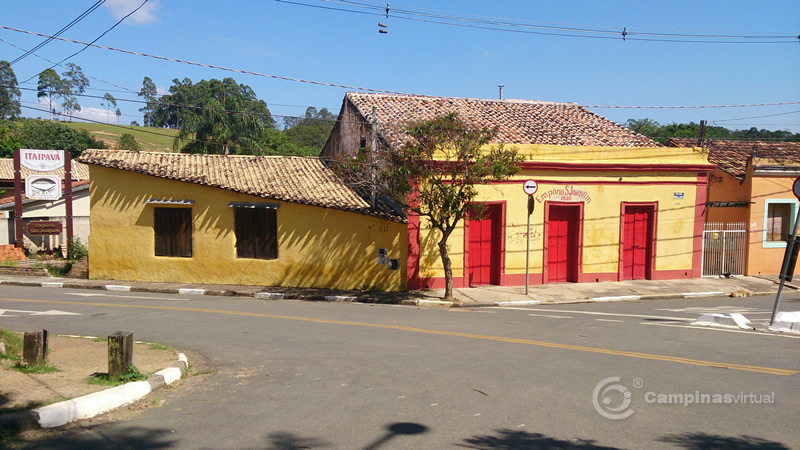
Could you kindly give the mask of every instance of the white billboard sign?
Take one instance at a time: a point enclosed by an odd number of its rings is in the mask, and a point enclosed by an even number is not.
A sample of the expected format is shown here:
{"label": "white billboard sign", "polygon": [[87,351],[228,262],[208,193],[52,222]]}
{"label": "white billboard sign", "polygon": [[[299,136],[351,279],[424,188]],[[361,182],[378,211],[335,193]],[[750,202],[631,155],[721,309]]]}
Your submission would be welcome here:
{"label": "white billboard sign", "polygon": [[43,172],[52,171],[64,166],[65,162],[63,150],[42,150],[20,149],[20,162],[22,166],[35,171]]}
{"label": "white billboard sign", "polygon": [[57,200],[61,198],[62,191],[61,186],[61,177],[54,175],[31,175],[25,178],[25,194],[27,198],[34,200]]}

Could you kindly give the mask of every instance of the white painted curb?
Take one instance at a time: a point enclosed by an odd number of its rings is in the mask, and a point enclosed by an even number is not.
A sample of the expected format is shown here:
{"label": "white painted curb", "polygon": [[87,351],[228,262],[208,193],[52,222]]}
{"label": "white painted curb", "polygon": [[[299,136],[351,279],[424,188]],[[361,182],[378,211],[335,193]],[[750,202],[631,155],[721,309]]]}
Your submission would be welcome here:
{"label": "white painted curb", "polygon": [[626,296],[615,296],[599,297],[595,297],[591,299],[594,302],[606,302],[621,301],[640,300],[642,296],[638,295],[628,295]]}
{"label": "white painted curb", "polygon": [[776,316],[775,321],[772,326],[769,327],[770,330],[775,331],[795,333],[800,333],[800,311],[795,311],[793,312],[779,312]]}
{"label": "white painted curb", "polygon": [[703,314],[692,324],[702,326],[713,326],[744,329],[750,329],[754,328],[750,324],[749,320],[741,314],[737,313],[715,313],[711,314]]}
{"label": "white painted curb", "polygon": [[722,296],[726,295],[724,294],[726,293],[719,291],[711,291],[709,292],[700,292],[684,293],[680,294],[682,295],[686,298],[701,297]]}
{"label": "white painted curb", "polygon": [[40,287],[53,288],[62,288],[63,286],[63,282],[42,282]]}
{"label": "white painted curb", "polygon": [[[138,381],[129,383],[69,400],[34,409],[34,413],[38,414],[38,423],[43,428],[50,428],[60,426],[73,421],[94,417],[138,400],[150,393],[153,389],[149,381]],[[165,384],[170,384],[181,378],[182,372],[179,368],[171,367],[155,373],[163,377]],[[183,353],[178,353],[178,360],[184,363],[184,367],[188,367],[188,360]]]}
{"label": "white painted curb", "polygon": [[284,293],[270,292],[257,292],[252,295],[256,298],[277,299],[282,299],[286,296],[285,295]]}
{"label": "white painted curb", "polygon": [[107,285],[106,284],[105,289],[109,291],[121,291],[126,292],[131,291],[132,286],[118,285]]}
{"label": "white painted curb", "polygon": [[336,295],[332,295],[330,296],[326,296],[324,297],[325,301],[334,302],[351,302],[356,301],[357,297],[353,296]]}
{"label": "white painted curb", "polygon": [[414,303],[418,306],[425,307],[446,308],[450,308],[453,306],[453,302],[448,301],[428,300],[423,300],[419,299]]}
{"label": "white painted curb", "polygon": [[138,381],[97,392],[81,397],[32,410],[39,415],[38,421],[41,427],[48,428],[60,426],[72,421],[93,417],[132,402],[143,397],[151,392],[151,385],[146,381]]}
{"label": "white painted curb", "polygon": [[528,300],[524,301],[511,301],[497,302],[492,305],[498,307],[520,306],[531,305],[538,305],[542,302],[538,300]]}
{"label": "white painted curb", "polygon": [[205,289],[184,288],[180,288],[179,290],[178,288],[178,294],[187,295],[204,295],[206,291]]}

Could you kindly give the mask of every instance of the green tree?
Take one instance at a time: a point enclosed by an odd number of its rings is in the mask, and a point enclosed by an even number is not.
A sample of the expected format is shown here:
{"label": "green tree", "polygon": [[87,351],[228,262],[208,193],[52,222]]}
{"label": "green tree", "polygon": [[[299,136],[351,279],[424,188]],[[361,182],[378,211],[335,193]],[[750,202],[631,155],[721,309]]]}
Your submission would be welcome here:
{"label": "green tree", "polygon": [[37,149],[63,149],[69,151],[73,157],[77,157],[88,148],[106,148],[105,144],[92,136],[85,130],[76,130],[58,122],[35,119],[22,120],[20,129],[16,131],[18,141],[20,148]]}
{"label": "green tree", "polygon": [[49,102],[49,107],[50,119],[52,120],[53,113],[55,112],[52,105],[53,98],[59,94],[62,90],[62,79],[51,67],[38,74],[39,78],[37,88],[37,97],[40,98],[47,97]]}
{"label": "green tree", "polygon": [[118,148],[124,150],[133,150],[137,151],[141,149],[140,145],[132,134],[128,133],[123,133],[120,138]]}
{"label": "green tree", "polygon": [[[638,133],[646,136],[662,144],[667,144],[670,138],[699,138],[700,132],[700,125],[694,122],[678,124],[674,123],[663,125],[656,121],[647,118],[643,119],[628,119],[625,126]],[[724,127],[707,125],[704,130],[704,139],[742,139],[757,140],[761,139],[772,140],[800,141],[800,133],[794,133],[784,130],[769,130],[752,127],[746,130],[731,130]]]}
{"label": "green tree", "polygon": [[21,114],[20,103],[20,92],[15,74],[8,61],[2,60],[0,63],[0,119],[17,117]]}
{"label": "green tree", "polygon": [[137,95],[141,97],[145,100],[145,106],[138,110],[143,113],[143,120],[144,126],[152,127],[155,126],[155,112],[158,106],[157,87],[150,77],[145,76],[143,80],[142,87]]}
{"label": "green tree", "polygon": [[63,101],[62,106],[66,114],[71,118],[74,111],[80,111],[81,107],[76,96],[85,92],[85,90],[90,84],[88,79],[83,73],[81,67],[73,63],[66,63],[68,70],[62,73],[61,82],[62,88],[59,94]]}
{"label": "green tree", "polygon": [[249,86],[237,84],[231,77],[223,80],[204,80],[194,85],[188,78],[182,81],[174,80],[175,85],[170,88],[171,95],[162,96],[159,100],[159,108],[156,114],[157,126],[177,126],[180,130],[173,145],[174,149],[191,153],[244,154],[264,153],[266,149],[262,146],[267,131],[274,129],[274,122],[265,102],[258,99],[255,93]]}
{"label": "green tree", "polygon": [[111,107],[116,107],[117,105],[116,99],[110,93],[106,92],[103,97],[101,104],[107,109],[107,123],[109,123],[110,117],[110,111]]}
{"label": "green tree", "polygon": [[334,126],[337,116],[330,113],[325,107],[319,110],[311,106],[306,109],[305,117],[284,117],[284,133],[287,137],[289,141],[297,147],[299,153],[311,155],[319,155],[329,136]]}
{"label": "green tree", "polygon": [[119,125],[120,117],[122,114],[119,108],[116,108],[115,115],[117,119],[117,125],[118,123]]}
{"label": "green tree", "polygon": [[428,220],[431,227],[439,232],[438,246],[445,273],[445,299],[453,300],[452,266],[448,250],[448,241],[459,222],[467,217],[483,217],[483,203],[474,202],[478,194],[477,187],[491,181],[504,179],[520,171],[520,164],[523,159],[515,149],[506,149],[503,144],[488,146],[497,135],[497,129],[477,128],[466,124],[453,112],[427,121],[413,124],[406,129],[411,139],[401,148],[387,151],[373,159],[368,152],[362,151],[356,159],[334,161],[333,168],[358,190],[364,192],[364,183],[356,181],[367,179],[367,183],[381,185],[396,203]]}

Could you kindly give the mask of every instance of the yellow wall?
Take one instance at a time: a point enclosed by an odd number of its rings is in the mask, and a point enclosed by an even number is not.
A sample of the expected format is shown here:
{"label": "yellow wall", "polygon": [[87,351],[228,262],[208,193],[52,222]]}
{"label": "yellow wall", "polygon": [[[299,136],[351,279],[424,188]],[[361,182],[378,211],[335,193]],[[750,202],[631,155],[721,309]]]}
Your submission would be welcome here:
{"label": "yellow wall", "polygon": [[[371,289],[396,291],[405,288],[407,242],[406,225],[350,212],[265,199],[200,185],[157,178],[120,170],[91,166],[91,221],[89,273],[92,279],[108,279],[197,283],[313,287],[340,289]],[[233,211],[228,205],[231,201],[280,203],[277,215],[279,251],[277,260],[241,259],[236,257]],[[149,198],[195,200],[192,206],[193,228],[192,258],[154,257],[153,205],[145,204]],[[388,248],[388,258],[400,258],[400,270],[389,271],[386,265],[377,265],[378,248]]]}
{"label": "yellow wall", "polygon": [[[480,187],[478,201],[506,200],[505,259],[505,275],[525,274],[527,198],[522,189],[522,183],[528,179],[550,181],[539,183],[536,205],[531,220],[530,274],[543,272],[544,200],[543,195],[550,190],[572,186],[585,191],[592,200],[584,203],[583,250],[581,273],[617,275],[619,268],[620,223],[621,202],[658,202],[657,221],[656,271],[682,271],[691,275],[693,257],[697,175],[693,172],[615,172],[611,169],[594,172],[571,172],[567,169],[558,171],[526,170],[513,177],[512,182]],[[701,148],[643,148],[517,144],[505,146],[514,149],[527,161],[561,163],[625,165],[631,164],[708,165],[707,155]],[[437,246],[440,234],[431,228],[425,218],[420,219],[420,278],[441,278],[444,273]],[[455,277],[464,277],[464,225],[462,221],[447,242]],[[683,199],[674,199],[675,192],[683,192]],[[655,182],[669,182],[681,184],[651,184]],[[622,181],[636,183],[623,185]]]}
{"label": "yellow wall", "polygon": [[[770,245],[764,243],[763,238],[765,207],[766,200],[783,200],[789,202],[798,203],[792,192],[792,187],[795,177],[765,177],[759,176],[753,177],[749,172],[747,178],[751,181],[752,203],[750,209],[749,235],[747,275],[772,274],[780,273],[781,265],[785,251],[785,245],[783,244],[776,248],[765,248]],[[793,224],[794,217],[791,218]]]}

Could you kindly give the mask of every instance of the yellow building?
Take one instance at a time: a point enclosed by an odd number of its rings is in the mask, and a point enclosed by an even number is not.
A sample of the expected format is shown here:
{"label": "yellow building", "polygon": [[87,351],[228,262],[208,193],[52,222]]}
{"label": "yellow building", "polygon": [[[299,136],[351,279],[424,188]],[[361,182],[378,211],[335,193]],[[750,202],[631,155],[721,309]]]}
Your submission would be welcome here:
{"label": "yellow building", "polygon": [[342,183],[317,158],[246,156],[195,155],[102,150],[87,150],[79,160],[89,165],[91,178],[90,191],[91,222],[89,272],[91,278],[217,284],[234,284],[398,291],[405,288],[406,235],[405,218],[382,201],[373,207]]}
{"label": "yellow building", "polygon": [[[700,150],[692,148],[667,148],[574,104],[518,100],[496,100],[348,93],[345,97],[339,118],[321,156],[333,159],[354,154],[361,148],[372,148],[372,143],[389,150],[403,145],[409,138],[403,129],[410,124],[454,112],[470,126],[498,128],[497,141],[517,149],[525,159],[521,172],[511,179],[479,187],[479,201],[485,204],[486,215],[480,220],[465,220],[448,241],[456,288],[482,284],[515,285],[525,284],[526,255],[530,262],[530,283],[535,284],[558,282],[589,282],[634,279],[666,279],[700,277],[702,238],[707,175],[713,168]],[[408,289],[444,286],[444,272],[436,245],[438,233],[416,215],[408,217]],[[538,183],[529,232],[527,226],[527,196],[522,187],[528,179]],[[530,252],[525,251],[530,237]]]}
{"label": "yellow building", "polygon": [[[799,203],[792,191],[794,180],[800,176],[800,142],[703,140],[703,147],[708,153],[709,161],[717,166],[709,178],[706,217],[707,224],[704,275],[717,275],[724,273],[746,275],[775,274],[780,273],[786,242],[794,225]],[[671,139],[670,144],[675,147],[696,146],[697,139]],[[721,239],[726,236],[724,249],[721,244],[714,245],[713,241]]]}

